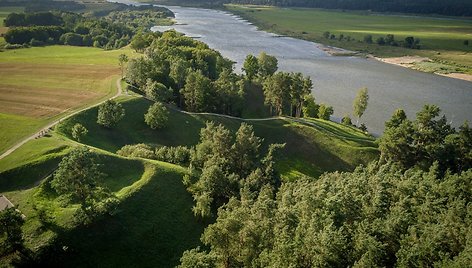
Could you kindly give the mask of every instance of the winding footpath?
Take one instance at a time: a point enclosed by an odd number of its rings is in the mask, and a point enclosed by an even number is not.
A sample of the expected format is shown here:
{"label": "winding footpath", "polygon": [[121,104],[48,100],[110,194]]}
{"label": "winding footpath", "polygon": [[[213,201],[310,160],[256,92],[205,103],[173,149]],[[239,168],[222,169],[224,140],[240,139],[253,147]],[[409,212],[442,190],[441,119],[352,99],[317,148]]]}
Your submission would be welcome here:
{"label": "winding footpath", "polygon": [[4,158],[12,153],[26,143],[41,136],[41,133],[47,132],[47,131],[55,126],[62,121],[71,117],[81,112],[97,106],[109,100],[114,99],[118,97],[123,93],[121,84],[122,78],[116,80],[117,93],[111,97],[100,102],[96,103],[73,112],[52,122],[48,124],[38,131],[30,136],[27,137],[17,143],[4,152],[0,157],[0,160]]}

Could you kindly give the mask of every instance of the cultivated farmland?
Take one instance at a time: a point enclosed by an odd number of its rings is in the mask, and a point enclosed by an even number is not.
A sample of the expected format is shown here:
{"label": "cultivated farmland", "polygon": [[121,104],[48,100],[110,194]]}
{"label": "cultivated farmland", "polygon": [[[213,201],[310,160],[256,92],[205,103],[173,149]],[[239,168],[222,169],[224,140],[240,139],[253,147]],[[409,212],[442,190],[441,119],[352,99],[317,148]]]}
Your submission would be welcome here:
{"label": "cultivated farmland", "polygon": [[117,59],[119,54],[124,53],[131,54],[131,50],[126,49],[109,52],[94,48],[57,46],[13,50],[8,50],[0,53],[0,78],[0,124],[2,122],[0,153],[20,139],[32,133],[43,125],[59,117],[64,114],[99,101],[115,94],[116,90],[115,82],[120,72]]}

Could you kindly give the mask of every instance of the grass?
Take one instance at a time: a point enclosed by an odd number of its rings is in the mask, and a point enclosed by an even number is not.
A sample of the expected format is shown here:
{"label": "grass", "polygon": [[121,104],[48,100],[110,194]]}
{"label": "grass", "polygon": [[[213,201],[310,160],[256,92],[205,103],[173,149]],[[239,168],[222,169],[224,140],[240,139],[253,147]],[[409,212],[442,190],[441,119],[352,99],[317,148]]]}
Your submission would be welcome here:
{"label": "grass", "polygon": [[[359,164],[365,164],[377,156],[376,146],[372,138],[366,136],[356,129],[320,120],[314,121],[317,127],[292,121],[280,119],[268,121],[249,121],[254,128],[256,135],[264,138],[266,146],[271,143],[287,143],[286,147],[283,151],[277,168],[286,179],[292,179],[299,173],[315,177],[327,171],[342,170],[350,170]],[[156,146],[161,145],[174,146],[181,145],[192,146],[198,143],[200,129],[209,121],[223,124],[230,129],[235,130],[240,126],[242,121],[210,115],[191,115],[171,110],[169,123],[166,128],[158,131],[152,130],[144,123],[143,116],[152,103],[140,97],[125,97],[120,99],[126,111],[125,117],[114,129],[107,129],[100,126],[96,123],[97,109],[94,108],[79,114],[58,125],[57,130],[61,133],[69,137],[72,126],[76,123],[82,123],[89,132],[82,142],[111,152],[115,152],[123,146],[128,144],[145,143]]]}
{"label": "grass", "polygon": [[[23,228],[26,247],[34,251],[41,249],[41,264],[49,266],[107,266],[145,266],[172,267],[176,265],[183,251],[200,245],[199,238],[206,223],[197,220],[191,211],[193,200],[181,182],[185,169],[171,164],[144,160],[124,158],[96,149],[96,160],[102,171],[109,174],[99,182],[109,188],[121,201],[116,214],[112,216],[108,216],[91,225],[78,227],[72,220],[78,204],[70,204],[50,190],[47,182],[37,186],[39,180],[56,168],[59,161],[76,143],[54,133],[51,137],[34,140],[26,144],[0,162],[0,192],[8,197],[26,217],[26,222]],[[40,220],[39,211],[44,211],[52,221],[48,223]],[[0,266],[6,265],[8,258],[0,259]],[[68,248],[67,252],[62,250],[64,245]]]}
{"label": "grass", "polygon": [[100,101],[114,95],[116,91],[116,80],[120,73],[118,65],[118,56],[123,53],[132,57],[136,54],[129,48],[110,51],[106,51],[97,48],[64,46],[49,46],[24,49],[8,50],[0,52],[0,95],[0,122],[2,126],[0,133],[0,152],[2,152],[23,138],[32,134],[46,124],[72,111]]}
{"label": "grass", "polygon": [[[263,29],[281,34],[309,40],[346,49],[371,53],[378,56],[385,57],[412,55],[426,56],[438,60],[446,61],[460,67],[467,67],[467,71],[472,73],[472,45],[466,46],[462,42],[468,39],[472,41],[472,20],[468,19],[442,18],[382,14],[365,11],[332,11],[304,8],[285,8],[254,6],[226,5],[227,9],[244,17]],[[408,36],[413,36],[421,40],[422,50],[415,50],[398,47],[371,45],[361,42],[366,35],[372,35],[374,39],[385,35],[394,33],[396,40],[403,40]],[[353,41],[328,40],[322,36],[326,30],[338,37],[341,34],[356,39]]]}
{"label": "grass", "polygon": [[[182,177],[187,170],[183,167],[151,160],[122,158],[113,153],[124,145],[143,142],[155,145],[193,145],[197,143],[200,130],[208,120],[220,123],[233,130],[238,128],[242,121],[210,115],[190,115],[172,110],[170,114],[171,119],[168,127],[162,130],[154,131],[144,124],[142,116],[152,103],[138,96],[123,96],[117,99],[125,106],[126,116],[114,129],[101,128],[96,122],[97,108],[89,109],[63,121],[50,136],[32,140],[0,162],[0,192],[8,197],[26,216],[26,222],[23,228],[26,246],[33,251],[41,250],[40,265],[47,266],[95,267],[134,266],[175,267],[183,251],[200,245],[199,238],[207,222],[203,222],[195,218],[192,212],[193,200],[182,183]],[[270,143],[287,143],[286,148],[279,155],[277,167],[287,181],[304,175],[317,176],[323,172],[337,170],[349,170],[361,163],[366,163],[378,155],[374,140],[356,129],[324,120],[312,119],[299,123],[289,118],[276,120],[251,122],[257,135],[264,138],[264,148]],[[103,172],[109,174],[99,182],[112,191],[121,201],[116,214],[105,217],[87,226],[77,226],[72,219],[79,204],[71,204],[53,192],[46,181],[39,184],[46,176],[56,169],[61,158],[77,143],[68,139],[71,126],[79,121],[90,130],[83,142],[95,148],[97,162]],[[50,222],[40,220],[41,211],[48,215]],[[1,266],[9,259],[1,259]]]}
{"label": "grass", "polygon": [[22,137],[25,137],[33,133],[43,125],[46,124],[44,120],[15,115],[7,114],[0,113],[0,126],[1,124],[0,133],[0,153],[7,149]]}
{"label": "grass", "polygon": [[190,209],[194,202],[182,184],[181,179],[183,170],[169,165],[153,164],[146,183],[134,194],[125,200],[119,208],[120,212],[116,215],[87,227],[77,228],[59,237],[60,244],[68,245],[70,254],[54,254],[54,258],[45,259],[47,266],[55,265],[77,267],[172,267],[178,264],[179,258],[184,250],[200,245],[199,239],[204,227],[204,223],[197,221]]}

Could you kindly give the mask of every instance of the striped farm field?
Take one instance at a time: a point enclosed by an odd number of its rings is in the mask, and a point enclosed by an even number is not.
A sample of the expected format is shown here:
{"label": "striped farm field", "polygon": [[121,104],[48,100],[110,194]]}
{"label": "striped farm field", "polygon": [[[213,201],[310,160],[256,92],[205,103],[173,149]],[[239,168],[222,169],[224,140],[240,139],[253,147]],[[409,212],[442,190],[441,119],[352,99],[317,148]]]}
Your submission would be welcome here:
{"label": "striped farm field", "polygon": [[61,46],[51,46],[49,47],[37,47],[24,49],[6,50],[0,53],[0,152],[4,151],[21,139],[32,134],[46,124],[68,113],[105,99],[116,93],[116,80],[119,76],[118,55],[123,53],[128,54],[133,53],[128,49],[106,51],[96,48]]}

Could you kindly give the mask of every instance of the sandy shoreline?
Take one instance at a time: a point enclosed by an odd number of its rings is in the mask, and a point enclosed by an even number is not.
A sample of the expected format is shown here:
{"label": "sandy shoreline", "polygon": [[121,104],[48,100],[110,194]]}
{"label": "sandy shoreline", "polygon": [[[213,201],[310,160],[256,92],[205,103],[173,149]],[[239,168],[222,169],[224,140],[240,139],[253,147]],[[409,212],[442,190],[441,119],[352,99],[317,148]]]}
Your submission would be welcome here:
{"label": "sandy shoreline", "polygon": [[[414,69],[415,69],[415,65],[416,63],[427,62],[432,62],[432,60],[426,57],[414,56],[402,56],[404,57],[382,58],[374,57],[375,59],[385,63],[391,64],[407,68]],[[437,75],[453,78],[467,81],[472,82],[472,75],[468,74],[458,73],[449,73],[447,74],[434,72]]]}
{"label": "sandy shoreline", "polygon": [[[397,57],[385,58],[375,57],[371,55],[367,56],[379,61],[389,64],[400,66],[406,68],[412,69],[416,69],[414,64],[425,62],[432,62],[431,58],[416,56],[409,56]],[[335,47],[318,44],[317,47],[332,56],[356,56],[360,55],[360,53],[339,48]],[[435,73],[435,74],[451,78],[463,80],[467,81],[472,82],[472,75],[468,74],[458,73],[450,73],[446,74],[442,73]]]}

